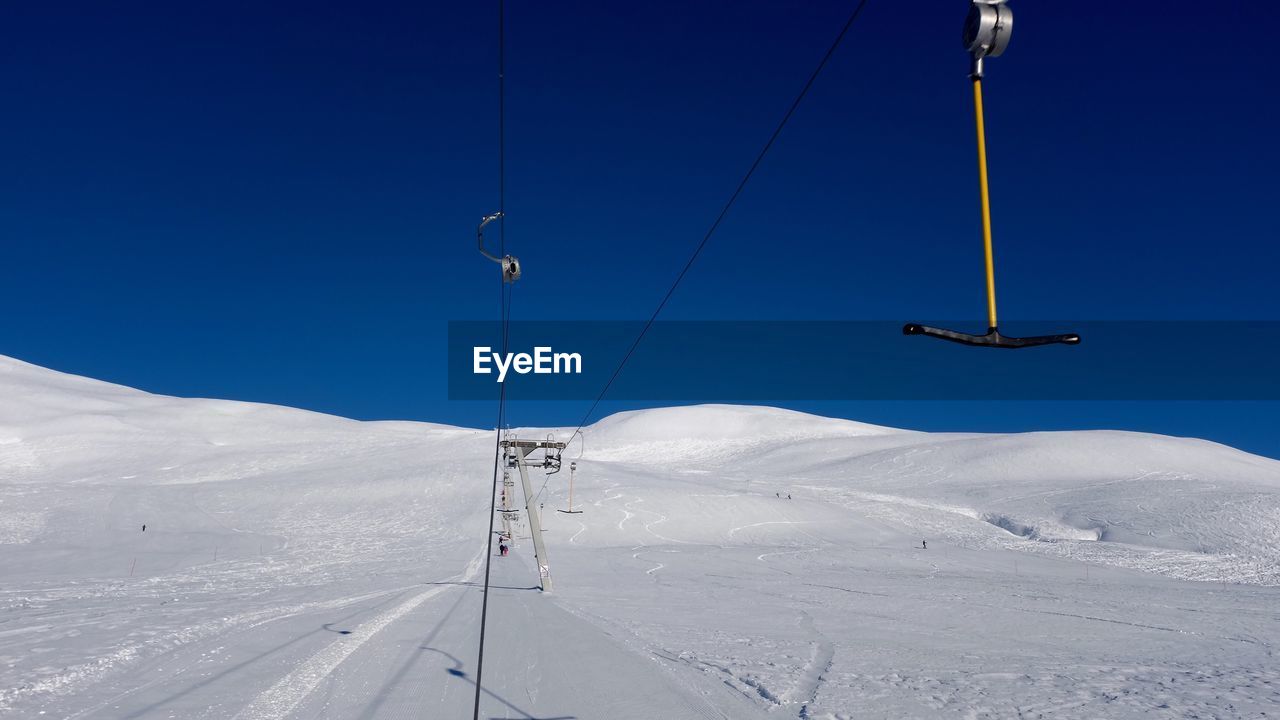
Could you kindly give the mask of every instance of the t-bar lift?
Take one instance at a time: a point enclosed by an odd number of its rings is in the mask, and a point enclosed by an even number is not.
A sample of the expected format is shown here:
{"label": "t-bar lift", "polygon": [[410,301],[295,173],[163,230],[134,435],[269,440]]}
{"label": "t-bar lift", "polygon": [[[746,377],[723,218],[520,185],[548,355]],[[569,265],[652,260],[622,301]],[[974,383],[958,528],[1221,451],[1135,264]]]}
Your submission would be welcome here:
{"label": "t-bar lift", "polygon": [[1079,344],[1080,338],[1077,333],[1017,338],[1002,335],[998,329],[995,289],[995,281],[982,92],[984,58],[1000,56],[1008,45],[1013,25],[1013,15],[1005,0],[972,0],[963,31],[963,43],[971,58],[970,78],[972,82],[976,121],[978,163],[985,265],[985,272],[988,318],[988,332],[982,336],[916,324],[908,324],[903,327],[904,335],[923,335],[968,345],[1004,348],[1020,348],[1053,344]]}

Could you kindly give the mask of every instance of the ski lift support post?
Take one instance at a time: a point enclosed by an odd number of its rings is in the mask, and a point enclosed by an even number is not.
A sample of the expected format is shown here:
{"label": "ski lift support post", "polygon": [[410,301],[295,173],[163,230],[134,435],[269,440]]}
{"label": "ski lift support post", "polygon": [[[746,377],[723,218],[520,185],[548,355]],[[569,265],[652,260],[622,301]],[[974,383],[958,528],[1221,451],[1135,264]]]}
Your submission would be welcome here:
{"label": "ski lift support post", "polygon": [[547,440],[533,440],[503,439],[500,444],[503,449],[507,467],[513,467],[518,469],[521,479],[530,531],[533,542],[536,562],[538,566],[541,589],[546,593],[552,591],[552,582],[546,550],[543,538],[540,517],[532,490],[528,474],[528,456],[534,451],[541,448],[544,452],[538,466],[548,469],[554,467],[559,469],[561,453],[565,447],[566,443]]}
{"label": "ski lift support post", "polygon": [[996,307],[995,282],[982,89],[984,58],[1000,56],[1008,46],[1013,26],[1013,15],[1005,0],[972,0],[963,31],[963,43],[971,58],[970,78],[973,84],[983,233],[988,320],[988,332],[982,336],[912,323],[903,326],[903,335],[923,335],[968,345],[1012,349],[1053,344],[1077,345],[1081,339],[1077,333],[1017,338],[1005,336],[999,332]]}

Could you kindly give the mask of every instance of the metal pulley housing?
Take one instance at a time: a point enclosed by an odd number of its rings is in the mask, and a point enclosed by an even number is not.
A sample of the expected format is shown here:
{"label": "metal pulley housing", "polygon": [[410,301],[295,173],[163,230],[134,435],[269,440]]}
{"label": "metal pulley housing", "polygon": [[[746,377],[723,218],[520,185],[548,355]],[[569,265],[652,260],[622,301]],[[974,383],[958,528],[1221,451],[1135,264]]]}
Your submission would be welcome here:
{"label": "metal pulley housing", "polygon": [[521,276],[521,267],[518,259],[511,255],[507,255],[502,258],[501,262],[504,282],[512,283]]}
{"label": "metal pulley housing", "polygon": [[969,12],[965,22],[962,37],[965,48],[976,59],[999,56],[1007,49],[1013,26],[1013,15],[1005,0],[972,0]]}

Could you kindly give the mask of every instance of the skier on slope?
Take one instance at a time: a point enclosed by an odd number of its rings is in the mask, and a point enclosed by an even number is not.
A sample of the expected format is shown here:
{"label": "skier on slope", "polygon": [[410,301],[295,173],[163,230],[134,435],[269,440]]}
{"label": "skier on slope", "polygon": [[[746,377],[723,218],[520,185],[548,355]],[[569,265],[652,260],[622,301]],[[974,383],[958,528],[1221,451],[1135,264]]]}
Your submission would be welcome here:
{"label": "skier on slope", "polygon": [[922,540],[922,549],[927,550],[927,540]]}
{"label": "skier on slope", "polygon": [[508,555],[508,547],[504,542],[500,542],[499,548],[500,550],[500,555],[504,557]]}

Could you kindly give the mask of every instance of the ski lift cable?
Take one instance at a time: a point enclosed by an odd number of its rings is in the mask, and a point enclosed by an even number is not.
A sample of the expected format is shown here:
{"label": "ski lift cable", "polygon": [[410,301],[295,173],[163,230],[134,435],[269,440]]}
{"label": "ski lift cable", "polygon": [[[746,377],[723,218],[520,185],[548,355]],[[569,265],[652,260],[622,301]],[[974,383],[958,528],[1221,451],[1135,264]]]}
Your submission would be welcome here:
{"label": "ski lift cable", "polygon": [[588,410],[584,415],[567,442],[579,435],[596,410],[603,399],[680,284],[734,205],[750,180],[792,117],[866,5],[868,0],[860,0],[778,124],[693,252],[661,300]]}
{"label": "ski lift cable", "polygon": [[[519,274],[518,263],[512,262],[505,252],[505,1],[498,0],[498,202],[499,251],[503,270],[500,276],[500,312],[503,355],[508,352],[512,292],[508,288]],[[498,418],[495,429],[494,465],[490,497],[491,507],[486,544],[485,567],[477,656],[473,720],[479,720],[487,613],[487,604],[490,587],[494,528],[497,506],[497,494],[500,467],[502,431],[506,417],[506,383],[500,383],[498,406]],[[491,216],[482,221],[477,231],[481,252],[487,256],[483,244],[483,227],[492,220]]]}
{"label": "ski lift cable", "polygon": [[[497,491],[501,453],[502,428],[504,424],[506,404],[505,383],[500,386],[498,417],[495,434],[493,482],[491,488],[491,508],[488,533],[486,543],[486,552],[485,573],[482,596],[482,603],[477,660],[477,687],[482,674],[488,598],[491,574],[492,540],[497,507]],[[504,325],[509,316],[510,296],[504,288],[502,292]],[[473,720],[478,720],[479,697],[475,701]],[[506,335],[504,328],[503,339],[505,353]]]}

